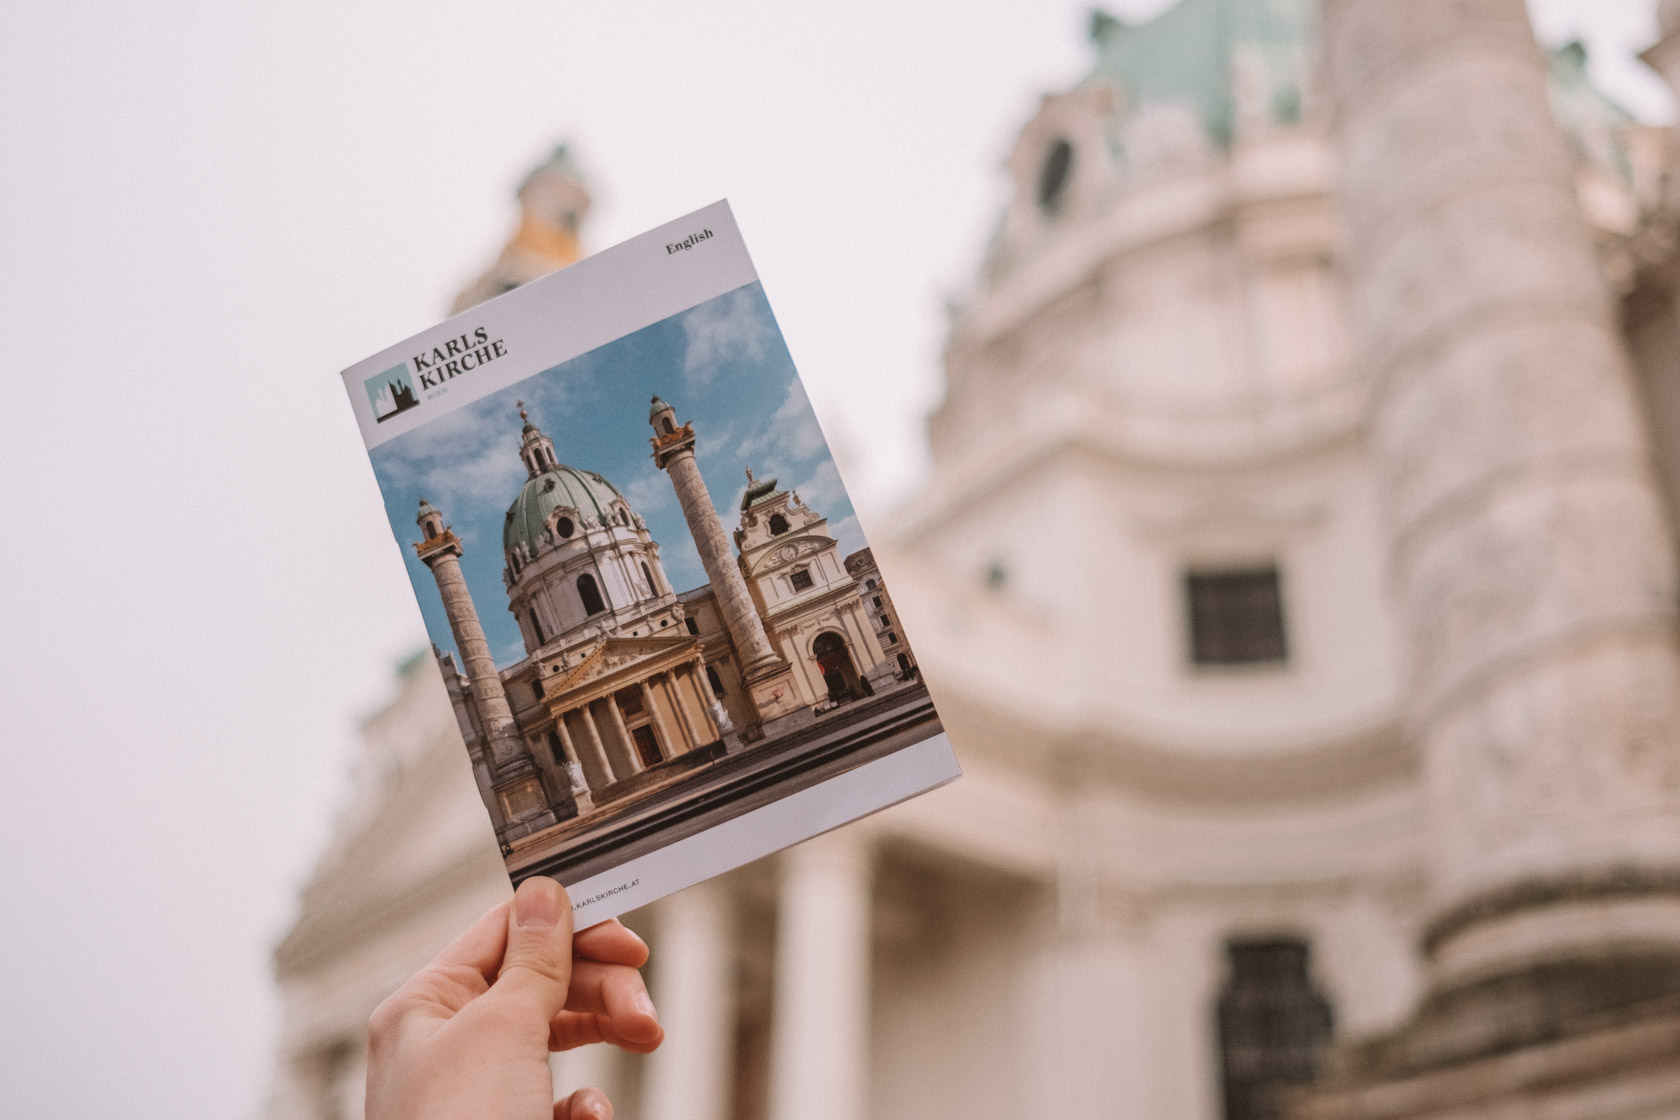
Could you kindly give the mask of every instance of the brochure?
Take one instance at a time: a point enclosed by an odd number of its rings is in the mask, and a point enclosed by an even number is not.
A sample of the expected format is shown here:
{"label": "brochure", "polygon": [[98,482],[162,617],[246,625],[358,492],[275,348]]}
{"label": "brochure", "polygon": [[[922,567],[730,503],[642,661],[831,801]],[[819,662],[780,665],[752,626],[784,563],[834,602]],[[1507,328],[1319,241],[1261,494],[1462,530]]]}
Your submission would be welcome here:
{"label": "brochure", "polygon": [[960,773],[882,575],[863,535],[727,203],[719,202],[475,307],[355,365],[342,374],[511,880],[548,874],[568,886],[582,928],[950,781]]}

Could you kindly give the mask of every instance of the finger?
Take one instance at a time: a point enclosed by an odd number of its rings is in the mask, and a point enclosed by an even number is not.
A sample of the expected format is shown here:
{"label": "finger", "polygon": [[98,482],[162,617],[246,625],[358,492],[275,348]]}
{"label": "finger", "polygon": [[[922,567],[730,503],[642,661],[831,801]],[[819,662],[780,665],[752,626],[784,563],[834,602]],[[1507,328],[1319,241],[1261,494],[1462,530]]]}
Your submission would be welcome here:
{"label": "finger", "polygon": [[636,1040],[652,1040],[659,1032],[657,1012],[639,972],[624,965],[607,965],[587,960],[577,960],[574,964],[565,1010],[577,1013],[590,1013],[607,1017],[611,1028],[619,1037]]}
{"label": "finger", "polygon": [[633,1053],[645,1054],[657,1049],[664,1039],[662,1027],[650,1037],[633,1039],[618,1035],[609,1016],[589,1013],[564,1012],[550,1023],[548,1049],[559,1052],[597,1043],[607,1043]]}
{"label": "finger", "polygon": [[649,953],[646,943],[637,935],[614,918],[578,932],[573,939],[573,953],[575,957],[584,957],[605,963],[627,965],[633,968],[639,968],[646,963]]}
{"label": "finger", "polygon": [[454,941],[440,951],[429,965],[428,969],[472,968],[483,975],[487,984],[494,980],[502,964],[508,937],[508,901],[493,907]]}
{"label": "finger", "polygon": [[564,1008],[572,970],[571,940],[572,936],[571,907],[563,887],[553,879],[535,875],[520,884],[507,917],[507,946],[499,975],[484,998],[496,1002],[515,1000],[529,1004],[532,1011],[541,1015],[539,1023],[551,1020]]}
{"label": "finger", "polygon": [[376,1030],[387,1030],[407,1015],[423,1010],[433,1017],[447,1017],[486,991],[500,967],[507,935],[507,903],[493,907],[382,1003],[370,1025]]}
{"label": "finger", "polygon": [[599,1089],[588,1088],[578,1090],[553,1105],[553,1120],[612,1120],[613,1108],[607,1097]]}

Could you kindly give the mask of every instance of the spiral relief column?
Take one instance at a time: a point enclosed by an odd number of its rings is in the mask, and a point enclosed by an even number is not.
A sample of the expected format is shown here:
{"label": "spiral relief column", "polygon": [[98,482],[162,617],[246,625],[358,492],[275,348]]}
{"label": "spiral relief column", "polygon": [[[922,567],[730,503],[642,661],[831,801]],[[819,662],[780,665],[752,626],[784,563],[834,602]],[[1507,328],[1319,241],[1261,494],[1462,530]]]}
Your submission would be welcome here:
{"label": "spiral relief column", "polygon": [[802,709],[789,665],[773,648],[694,457],[695,436],[691,424],[677,425],[673,407],[656,396],[651,401],[649,420],[656,434],[651,441],[656,466],[669,474],[720,613],[742,664],[742,675],[761,723],[760,734],[773,730],[778,720],[796,716]]}
{"label": "spiral relief column", "polygon": [[1437,989],[1618,950],[1680,949],[1680,663],[1675,643],[1675,562],[1629,366],[1576,194],[1575,170],[1548,103],[1546,71],[1521,0],[1324,0],[1327,73],[1340,154],[1350,282],[1365,364],[1376,386],[1372,448],[1390,536],[1390,578],[1406,626],[1410,657],[1405,722],[1423,757],[1433,822],[1434,918],[1424,938]]}
{"label": "spiral relief column", "polygon": [[485,733],[495,796],[506,823],[501,827],[499,839],[504,843],[557,823],[536,766],[518,728],[460,566],[462,546],[455,534],[443,525],[443,514],[421,498],[417,521],[426,537],[414,545],[419,558],[432,572],[462,661],[464,673]]}

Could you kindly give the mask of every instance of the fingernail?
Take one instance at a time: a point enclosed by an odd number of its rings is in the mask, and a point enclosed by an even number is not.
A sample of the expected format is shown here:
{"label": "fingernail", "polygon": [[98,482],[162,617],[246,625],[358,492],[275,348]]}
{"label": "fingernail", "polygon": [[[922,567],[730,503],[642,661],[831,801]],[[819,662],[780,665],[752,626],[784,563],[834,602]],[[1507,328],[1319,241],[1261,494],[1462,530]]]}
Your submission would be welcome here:
{"label": "fingernail", "polygon": [[637,994],[633,999],[633,1005],[637,1011],[656,1021],[658,1017],[655,1007],[647,993],[643,992]]}
{"label": "fingernail", "polygon": [[546,877],[536,876],[522,882],[516,893],[516,922],[519,927],[553,927],[558,923],[560,915],[560,891],[558,883]]}

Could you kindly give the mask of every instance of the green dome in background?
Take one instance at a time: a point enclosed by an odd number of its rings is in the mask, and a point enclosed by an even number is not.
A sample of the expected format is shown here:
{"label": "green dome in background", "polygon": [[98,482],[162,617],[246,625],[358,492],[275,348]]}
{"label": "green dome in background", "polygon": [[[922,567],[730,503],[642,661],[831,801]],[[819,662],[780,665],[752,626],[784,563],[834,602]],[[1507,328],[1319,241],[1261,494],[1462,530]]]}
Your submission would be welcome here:
{"label": "green dome in background", "polygon": [[592,525],[600,519],[615,500],[623,501],[623,495],[603,476],[562,464],[527,480],[507,512],[503,531],[504,553],[523,543],[535,550],[553,513],[558,509],[574,509],[582,520]]}

